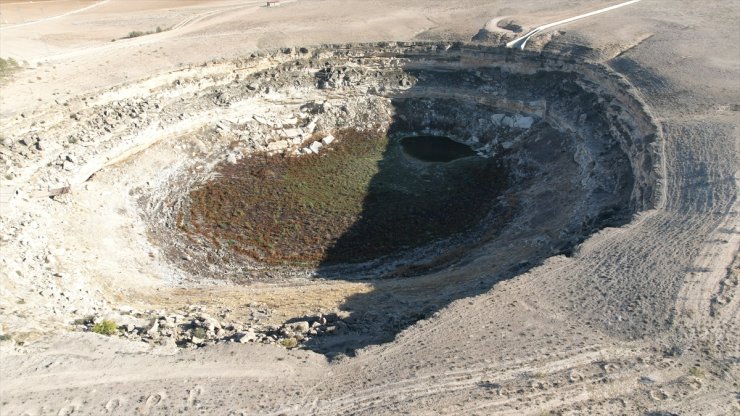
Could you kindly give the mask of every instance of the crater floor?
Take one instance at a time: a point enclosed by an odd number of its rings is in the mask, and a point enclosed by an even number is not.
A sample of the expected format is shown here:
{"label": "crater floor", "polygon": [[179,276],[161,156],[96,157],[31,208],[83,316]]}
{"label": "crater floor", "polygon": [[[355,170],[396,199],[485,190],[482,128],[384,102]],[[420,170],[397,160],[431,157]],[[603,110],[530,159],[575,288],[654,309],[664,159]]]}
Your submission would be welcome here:
{"label": "crater floor", "polygon": [[491,210],[507,181],[507,174],[495,159],[479,157],[468,147],[470,158],[452,163],[418,163],[404,154],[398,141],[377,132],[339,130],[331,144],[323,146],[318,154],[292,156],[255,154],[232,165],[226,162],[216,168],[216,177],[191,192],[189,205],[178,226],[192,237],[202,236],[219,245],[225,245],[235,252],[262,263],[316,266],[322,264],[357,263],[411,248],[455,234],[463,233],[481,221]]}

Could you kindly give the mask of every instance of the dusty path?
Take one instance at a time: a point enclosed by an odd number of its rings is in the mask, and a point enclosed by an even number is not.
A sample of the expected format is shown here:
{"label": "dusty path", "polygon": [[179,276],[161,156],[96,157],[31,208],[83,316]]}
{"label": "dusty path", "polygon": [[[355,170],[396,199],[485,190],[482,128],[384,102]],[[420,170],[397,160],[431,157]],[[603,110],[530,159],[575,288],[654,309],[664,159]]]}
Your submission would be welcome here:
{"label": "dusty path", "polygon": [[528,32],[524,35],[507,43],[506,46],[510,48],[518,48],[524,50],[529,39],[534,36],[548,29],[593,16],[613,10],[639,2],[640,0],[631,0],[626,2],[594,11],[540,26],[538,26]]}
{"label": "dusty path", "polygon": [[68,60],[83,59],[90,56],[111,55],[119,53],[124,49],[137,49],[149,45],[154,45],[171,40],[175,41],[180,37],[190,32],[194,32],[215,23],[209,22],[204,25],[200,22],[228,13],[247,8],[257,8],[263,2],[252,1],[235,6],[201,12],[188,17],[176,24],[172,28],[159,33],[150,34],[129,39],[122,39],[115,42],[56,54],[51,54],[27,60],[31,64],[35,65],[41,62],[49,64]]}
{"label": "dusty path", "polygon": [[[58,15],[52,16],[37,20],[24,23],[18,24],[9,25],[0,27],[0,31],[29,26],[50,21],[53,20],[62,18],[86,11],[105,4],[112,0],[100,0],[95,3],[85,7],[67,12]],[[9,5],[14,3],[5,3]]]}

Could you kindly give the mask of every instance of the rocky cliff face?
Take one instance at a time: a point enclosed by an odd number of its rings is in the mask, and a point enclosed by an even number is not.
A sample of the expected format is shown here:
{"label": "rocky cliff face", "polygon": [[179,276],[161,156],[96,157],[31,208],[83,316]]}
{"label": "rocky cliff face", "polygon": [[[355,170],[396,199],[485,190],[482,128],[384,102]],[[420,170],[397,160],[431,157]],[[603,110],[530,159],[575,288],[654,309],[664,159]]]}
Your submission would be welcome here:
{"label": "rocky cliff face", "polygon": [[[571,253],[588,235],[606,226],[624,224],[635,213],[662,204],[662,148],[660,132],[626,80],[602,67],[549,56],[474,45],[446,43],[386,43],[335,45],[261,52],[237,61],[211,63],[59,104],[46,118],[18,119],[0,150],[4,167],[3,198],[16,208],[2,217],[8,252],[24,254],[4,265],[11,277],[2,287],[17,314],[24,310],[22,301],[42,296],[44,307],[33,309],[32,321],[63,321],[104,311],[120,302],[115,296],[141,284],[141,278],[113,279],[107,270],[121,260],[134,270],[152,267],[136,256],[155,258],[158,282],[144,280],[146,285],[190,285],[216,282],[283,281],[308,278],[355,279],[433,274],[454,266],[469,276],[455,282],[465,294],[467,285],[480,276],[470,265],[495,261],[497,267],[486,272],[499,279],[519,273],[553,255]],[[189,193],[209,181],[218,180],[220,168],[266,154],[298,158],[329,151],[337,131],[348,128],[371,131],[394,138],[417,134],[443,135],[466,144],[485,157],[499,158],[507,167],[510,182],[492,213],[467,232],[358,264],[321,264],[317,267],[269,266],[229,250],[224,242],[183,233],[180,226],[190,203]],[[137,235],[100,236],[115,240],[109,260],[90,254],[87,271],[66,260],[69,225],[109,200],[121,203],[103,220],[128,222]],[[74,218],[68,222],[48,219],[28,198],[41,198],[57,218]],[[84,250],[93,236],[86,236],[74,250]],[[412,322],[418,314],[404,312],[401,322]],[[39,276],[33,282],[23,276]],[[77,207],[69,210],[59,202]]]}

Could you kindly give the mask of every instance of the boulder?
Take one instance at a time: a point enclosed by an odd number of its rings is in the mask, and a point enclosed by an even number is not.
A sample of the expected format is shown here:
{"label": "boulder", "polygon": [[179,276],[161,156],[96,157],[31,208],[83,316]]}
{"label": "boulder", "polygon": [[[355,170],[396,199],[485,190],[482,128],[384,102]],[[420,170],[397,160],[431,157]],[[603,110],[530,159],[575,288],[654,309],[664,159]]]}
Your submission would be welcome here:
{"label": "boulder", "polygon": [[240,343],[254,342],[257,340],[257,336],[253,329],[250,328],[250,329],[245,332],[239,333],[235,336],[236,341]]}
{"label": "boulder", "polygon": [[157,320],[153,320],[153,322],[146,332],[147,335],[153,338],[158,338],[160,334],[159,321]]}
{"label": "boulder", "polygon": [[220,331],[221,327],[219,322],[215,319],[207,315],[203,314],[200,318],[194,321],[194,326],[202,328],[209,332],[213,332],[219,329]]}
{"label": "boulder", "polygon": [[318,154],[323,145],[322,143],[318,141],[314,141],[309,147],[312,152]]}
{"label": "boulder", "polygon": [[270,143],[267,145],[267,149],[271,151],[278,151],[286,149],[289,145],[289,141],[287,140],[279,140]]}
{"label": "boulder", "polygon": [[288,129],[284,129],[284,136],[290,139],[292,139],[301,136],[303,133],[301,129],[297,128],[292,128]]}
{"label": "boulder", "polygon": [[514,127],[520,128],[523,129],[530,129],[533,124],[534,120],[532,117],[524,116],[517,116],[514,122]]}
{"label": "boulder", "polygon": [[264,125],[270,125],[273,124],[269,122],[265,117],[257,115],[253,115],[253,119],[258,123]]}
{"label": "boulder", "polygon": [[309,323],[306,321],[298,321],[300,322],[295,322],[290,324],[289,327],[291,330],[297,333],[305,333],[309,331],[310,327]]}
{"label": "boulder", "polygon": [[328,145],[332,143],[335,139],[333,135],[328,135],[321,140],[321,143],[324,145]]}

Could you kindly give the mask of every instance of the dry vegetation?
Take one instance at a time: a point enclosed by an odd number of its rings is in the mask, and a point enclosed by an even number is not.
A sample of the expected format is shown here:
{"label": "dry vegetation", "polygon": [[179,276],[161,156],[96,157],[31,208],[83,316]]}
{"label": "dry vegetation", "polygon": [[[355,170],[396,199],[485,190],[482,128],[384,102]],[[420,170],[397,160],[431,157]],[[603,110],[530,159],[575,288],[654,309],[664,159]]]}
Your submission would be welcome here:
{"label": "dry vegetation", "polygon": [[492,209],[496,196],[506,184],[506,173],[495,160],[475,157],[447,163],[422,164],[410,161],[402,153],[400,145],[379,134],[347,129],[337,133],[338,140],[322,154],[293,157],[258,155],[243,160],[236,165],[222,164],[216,179],[191,193],[192,202],[187,216],[180,215],[180,226],[193,236],[202,234],[214,242],[268,263],[312,264],[353,262],[375,258],[461,232],[476,224]]}
{"label": "dry vegetation", "polygon": [[11,58],[0,58],[0,82],[12,74],[20,68],[19,64],[15,59]]}
{"label": "dry vegetation", "polygon": [[[143,36],[160,33],[166,31],[171,30],[171,27],[163,28],[161,26],[157,26],[157,28],[153,30],[147,31],[142,31],[134,30],[136,31],[131,31],[125,36],[119,39],[130,39]],[[115,41],[115,39],[112,40]]]}

